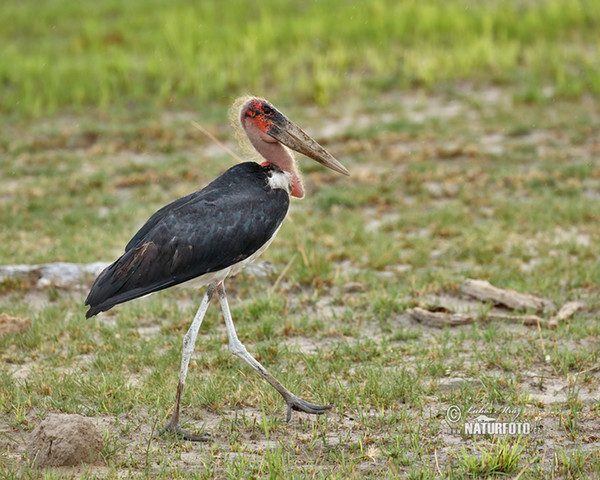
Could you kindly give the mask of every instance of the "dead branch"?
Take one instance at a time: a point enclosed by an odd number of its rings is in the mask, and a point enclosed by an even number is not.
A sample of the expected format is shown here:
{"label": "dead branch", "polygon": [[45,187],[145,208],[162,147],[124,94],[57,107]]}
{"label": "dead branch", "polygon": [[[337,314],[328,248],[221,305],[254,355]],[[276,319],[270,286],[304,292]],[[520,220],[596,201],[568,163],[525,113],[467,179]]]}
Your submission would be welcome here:
{"label": "dead branch", "polygon": [[407,311],[415,320],[425,325],[436,328],[442,328],[447,325],[452,326],[464,325],[473,323],[473,318],[472,316],[460,313],[438,312],[431,312],[420,307],[416,307]]}
{"label": "dead branch", "polygon": [[485,302],[490,301],[507,307],[511,309],[524,311],[531,310],[538,312],[551,311],[555,310],[555,306],[550,300],[542,298],[529,294],[517,292],[513,290],[495,287],[488,282],[484,280],[466,279],[462,287],[463,293]]}

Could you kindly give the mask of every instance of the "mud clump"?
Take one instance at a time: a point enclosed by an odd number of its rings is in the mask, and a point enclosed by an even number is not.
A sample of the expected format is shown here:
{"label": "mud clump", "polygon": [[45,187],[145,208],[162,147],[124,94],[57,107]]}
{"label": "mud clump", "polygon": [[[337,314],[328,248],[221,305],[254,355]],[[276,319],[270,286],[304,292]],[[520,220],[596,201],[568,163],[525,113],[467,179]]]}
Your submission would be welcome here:
{"label": "mud clump", "polygon": [[6,313],[0,313],[0,338],[1,338],[9,334],[17,334],[25,332],[29,328],[31,324],[31,320],[28,316],[24,318],[11,316]]}
{"label": "mud clump", "polygon": [[39,426],[33,431],[27,443],[27,451],[37,467],[62,466],[72,466],[84,463],[94,463],[100,459],[100,452],[103,446],[102,435],[94,423],[88,418],[75,414],[51,414],[43,420]]}

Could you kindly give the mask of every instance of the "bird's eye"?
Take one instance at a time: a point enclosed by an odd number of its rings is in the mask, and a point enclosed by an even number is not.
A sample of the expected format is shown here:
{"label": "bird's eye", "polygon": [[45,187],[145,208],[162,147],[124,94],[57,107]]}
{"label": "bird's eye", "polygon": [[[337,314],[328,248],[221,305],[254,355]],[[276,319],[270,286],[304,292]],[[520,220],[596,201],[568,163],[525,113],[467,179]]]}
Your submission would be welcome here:
{"label": "bird's eye", "polygon": [[263,112],[265,115],[270,116],[274,114],[275,113],[274,109],[270,106],[266,104],[264,105],[263,106]]}

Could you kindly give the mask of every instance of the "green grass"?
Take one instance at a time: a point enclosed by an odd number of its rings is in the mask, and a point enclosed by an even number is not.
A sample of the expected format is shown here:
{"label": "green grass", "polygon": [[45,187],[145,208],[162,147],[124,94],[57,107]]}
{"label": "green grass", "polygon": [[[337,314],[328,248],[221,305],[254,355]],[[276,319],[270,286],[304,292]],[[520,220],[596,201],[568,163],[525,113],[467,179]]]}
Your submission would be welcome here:
{"label": "green grass", "polygon": [[516,473],[519,469],[519,459],[524,449],[520,444],[521,439],[517,438],[516,441],[501,441],[495,444],[491,450],[479,448],[479,456],[470,453],[465,450],[461,450],[462,457],[459,461],[461,467],[473,476],[486,476],[498,474],[507,474]]}
{"label": "green grass", "polygon": [[600,25],[600,7],[592,0],[547,0],[543,2],[406,1],[347,2],[336,0],[314,3],[274,0],[251,3],[235,0],[225,2],[145,1],[121,2],[112,0],[94,3],[63,0],[24,2],[8,0],[0,13],[0,21],[4,27],[0,35],[0,77],[3,87],[0,112],[21,115],[47,115],[60,110],[78,111],[91,106],[101,109],[168,108],[205,109],[206,103],[228,103],[232,97],[250,91],[276,98],[325,104],[334,99],[364,95],[366,99],[384,90],[422,86],[432,87],[444,82],[463,80],[518,85],[517,94],[523,99],[544,100],[543,87],[551,87],[557,96],[576,97],[586,93],[600,93],[600,74],[597,32]]}

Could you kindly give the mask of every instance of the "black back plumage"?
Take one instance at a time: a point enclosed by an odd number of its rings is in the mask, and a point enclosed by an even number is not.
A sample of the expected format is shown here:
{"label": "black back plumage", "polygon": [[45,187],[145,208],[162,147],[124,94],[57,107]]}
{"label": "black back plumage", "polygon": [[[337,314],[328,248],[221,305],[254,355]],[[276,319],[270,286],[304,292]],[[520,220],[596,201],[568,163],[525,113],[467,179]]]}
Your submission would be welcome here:
{"label": "black back plumage", "polygon": [[192,279],[208,273],[220,271],[249,257],[263,246],[275,233],[286,215],[289,204],[289,194],[283,189],[271,189],[268,183],[269,170],[278,168],[270,165],[263,166],[253,162],[245,162],[231,168],[203,189],[181,198],[162,208],[152,215],[126,246],[124,254],[101,273],[93,285],[86,300],[90,308],[86,314],[88,318],[121,303]]}

